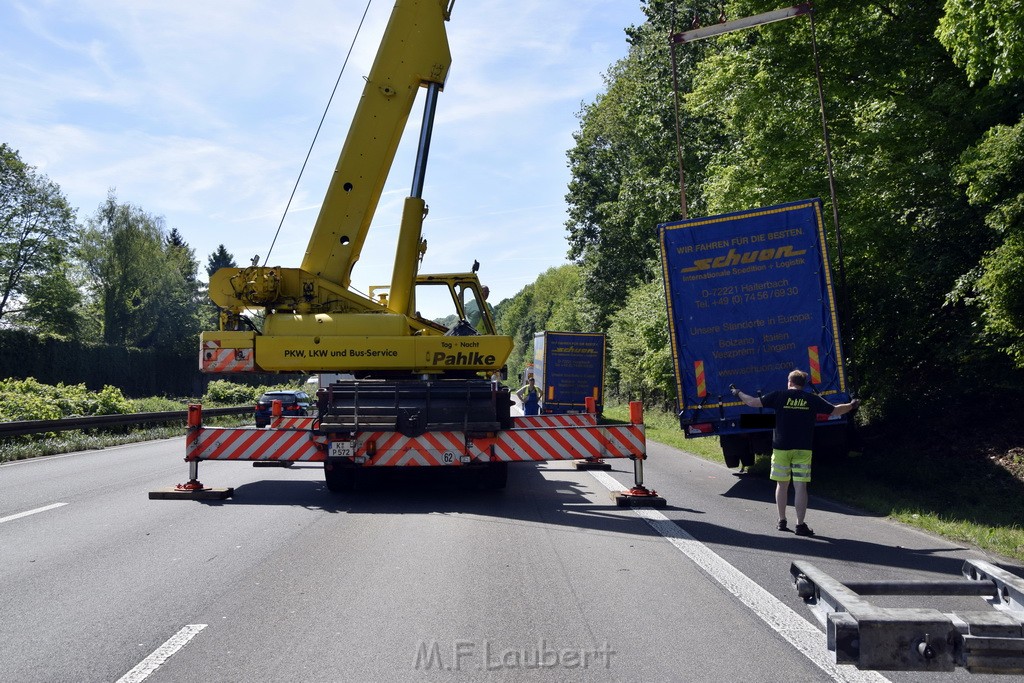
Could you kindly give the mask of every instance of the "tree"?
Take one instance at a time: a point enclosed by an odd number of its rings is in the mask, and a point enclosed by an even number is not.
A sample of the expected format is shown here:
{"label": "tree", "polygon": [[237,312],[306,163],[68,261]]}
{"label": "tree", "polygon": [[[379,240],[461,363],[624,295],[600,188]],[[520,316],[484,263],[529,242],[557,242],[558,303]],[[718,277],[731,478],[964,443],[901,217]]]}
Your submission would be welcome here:
{"label": "tree", "polygon": [[1019,0],[945,0],[945,13],[939,23],[936,35],[952,55],[954,62],[964,69],[972,83],[990,81],[994,84],[1007,84],[1020,79],[1024,71],[1024,9]]}
{"label": "tree", "polygon": [[45,273],[35,275],[27,279],[25,289],[25,306],[15,317],[19,324],[38,333],[73,338],[94,338],[100,329],[94,325],[84,306],[83,286],[84,282],[80,268],[70,263],[62,263]]}
{"label": "tree", "polygon": [[675,49],[675,74],[668,36],[698,23],[716,22],[723,5],[706,0],[688,3],[685,9],[674,2],[647,0],[644,9],[648,19],[643,25],[626,28],[630,47],[628,56],[610,67],[606,75],[606,91],[579,112],[580,130],[574,134],[575,144],[568,154],[571,177],[567,195],[569,258],[582,266],[586,296],[583,308],[588,328],[605,328],[612,313],[624,304],[632,288],[659,276],[656,224],[682,219],[684,211],[680,174],[685,171],[685,215],[705,215],[709,207],[708,192],[703,188],[713,154],[731,142],[720,132],[720,121],[708,117],[700,109],[681,107],[678,118],[678,139],[674,90],[677,82],[681,96],[693,89],[698,67],[710,49],[703,42]]}
{"label": "tree", "polygon": [[165,240],[164,247],[166,254],[171,263],[176,265],[183,279],[192,283],[196,283],[199,264],[195,257],[195,250],[188,245],[176,228],[172,228]]}
{"label": "tree", "polygon": [[499,303],[494,309],[495,322],[499,333],[513,337],[514,347],[508,362],[510,376],[516,377],[533,358],[534,333],[544,330],[553,330],[571,332],[592,332],[584,327],[579,308],[581,280],[579,267],[569,264],[549,269],[540,275],[534,283],[525,287],[514,296]]}
{"label": "tree", "polygon": [[83,234],[82,259],[91,275],[94,294],[103,311],[103,338],[106,343],[145,348],[161,348],[181,351],[194,348],[200,327],[200,301],[196,273],[198,266],[192,251],[174,230],[166,239],[163,219],[151,216],[138,207],[127,204],[119,204],[112,190]]}
{"label": "tree", "polygon": [[[845,308],[847,352],[856,360],[857,386],[879,410],[907,405],[905,397],[945,399],[1011,379],[999,349],[1012,350],[1022,331],[1019,312],[1021,280],[1020,196],[1024,185],[1017,128],[1024,112],[1024,85],[1020,72],[1022,14],[1017,0],[948,0],[945,6],[906,0],[872,3],[838,0],[816,7],[814,17],[828,115],[850,306]],[[778,7],[768,0],[733,0],[723,3],[687,3],[687,17],[672,15],[677,2],[647,0],[645,25],[630,29],[630,55],[608,71],[606,91],[582,110],[575,146],[570,152],[569,255],[582,266],[584,310],[598,329],[622,321],[617,311],[631,310],[644,283],[659,278],[654,224],[678,218],[671,61],[667,35],[688,28],[691,16],[704,23],[755,15]],[[804,17],[676,47],[681,136],[689,216],[706,215],[830,195],[809,21]],[[972,70],[971,82],[946,51]]]}
{"label": "tree", "polygon": [[[985,225],[991,230],[992,246],[977,266],[962,277],[950,301],[971,303],[981,314],[985,332],[1013,358],[1018,368],[1024,368],[1024,181],[1024,118],[1010,121],[1011,112],[985,132],[981,140],[962,153],[955,177],[965,190],[968,201],[982,213]],[[990,99],[1017,102],[1016,114],[1020,114],[1020,91],[1024,83],[1024,16],[1019,3],[1006,0],[947,0],[937,36],[972,82],[982,86]]]}
{"label": "tree", "polygon": [[[64,271],[69,247],[73,249],[78,236],[74,210],[69,206],[58,186],[23,162],[18,153],[6,144],[0,144],[0,319],[12,314],[25,312],[29,305],[28,298],[30,294],[42,295],[49,285],[57,285],[56,281]],[[38,312],[43,301],[36,296],[34,310]],[[72,307],[76,303],[73,298],[60,300]],[[51,307],[52,313],[64,313]],[[64,290],[71,292],[63,283]]]}
{"label": "tree", "polygon": [[611,350],[608,367],[609,383],[615,386],[615,393],[624,398],[652,403],[669,404],[674,402],[675,392],[674,374],[670,349],[668,318],[663,285],[660,281],[652,281],[631,290],[625,305],[612,316],[608,333],[608,345]]}
{"label": "tree", "polygon": [[206,271],[209,278],[218,270],[222,268],[236,268],[237,264],[232,254],[228,252],[223,244],[219,244],[218,249],[209,255],[207,262]]}

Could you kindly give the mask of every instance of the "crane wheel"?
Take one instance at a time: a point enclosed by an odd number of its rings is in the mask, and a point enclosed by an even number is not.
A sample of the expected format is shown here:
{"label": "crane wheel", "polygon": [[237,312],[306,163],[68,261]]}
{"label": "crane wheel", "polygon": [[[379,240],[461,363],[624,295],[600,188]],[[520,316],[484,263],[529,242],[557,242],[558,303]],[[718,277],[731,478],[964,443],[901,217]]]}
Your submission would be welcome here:
{"label": "crane wheel", "polygon": [[326,461],[324,465],[325,482],[329,491],[333,493],[339,493],[351,491],[354,487],[356,474],[356,467],[348,465]]}
{"label": "crane wheel", "polygon": [[507,483],[508,467],[508,462],[490,462],[480,472],[480,487],[489,490],[497,490],[504,489]]}

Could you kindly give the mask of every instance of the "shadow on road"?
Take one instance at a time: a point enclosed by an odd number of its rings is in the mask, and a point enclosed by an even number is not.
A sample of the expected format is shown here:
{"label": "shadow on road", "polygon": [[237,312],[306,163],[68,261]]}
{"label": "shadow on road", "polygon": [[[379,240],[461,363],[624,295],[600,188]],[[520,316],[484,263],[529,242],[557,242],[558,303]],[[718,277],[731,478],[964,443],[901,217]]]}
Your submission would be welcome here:
{"label": "shadow on road", "polygon": [[[245,506],[293,506],[332,513],[356,515],[410,515],[451,514],[468,515],[496,523],[522,522],[571,527],[583,531],[657,538],[654,529],[614,503],[609,492],[599,483],[564,464],[515,463],[510,466],[506,490],[481,490],[469,468],[369,468],[361,472],[354,491],[333,495],[322,480],[269,479],[237,486],[233,499],[222,501],[204,501],[204,505]],[[705,511],[670,506],[661,510],[688,534],[709,546],[721,545],[793,556],[810,561],[823,560],[877,565],[888,570],[901,569],[959,576],[965,547],[909,548],[857,539],[857,518],[866,516],[812,495],[812,509],[833,511],[849,517],[849,537],[831,537],[820,532],[813,539],[777,532],[766,520],[763,532],[738,529],[693,517]],[[774,483],[763,477],[739,477],[723,496],[767,503],[774,503]],[[618,464],[617,472],[633,474],[628,462]],[[1022,573],[1021,567],[1001,565],[1010,571]]]}
{"label": "shadow on road", "polygon": [[423,515],[430,514],[463,514],[503,521],[513,520],[562,525],[590,531],[657,536],[654,531],[614,503],[610,494],[602,485],[565,464],[543,465],[528,463],[512,463],[509,468],[507,488],[500,490],[480,489],[474,472],[466,468],[370,468],[360,471],[355,488],[350,492],[335,494],[330,492],[322,480],[276,478],[236,486],[233,498],[222,501],[201,501],[206,506],[293,506],[334,513]]}
{"label": "shadow on road", "polygon": [[[928,548],[913,548],[859,540],[858,519],[881,519],[885,516],[848,507],[814,495],[811,491],[809,519],[820,512],[831,512],[845,517],[844,528],[850,532],[844,536],[830,536],[822,532],[822,526],[811,524],[817,528],[814,538],[797,537],[794,533],[774,530],[774,516],[765,517],[763,533],[754,533],[696,521],[679,521],[681,528],[704,542],[765,550],[790,554],[812,561],[816,559],[863,564],[867,562],[888,569],[905,569],[946,574],[958,577],[963,563],[962,554],[970,548],[963,546],[939,546]],[[765,475],[748,474],[736,477],[732,486],[721,495],[726,498],[759,502],[774,508],[776,484]],[[793,490],[791,486],[788,501],[791,514],[794,506]]]}

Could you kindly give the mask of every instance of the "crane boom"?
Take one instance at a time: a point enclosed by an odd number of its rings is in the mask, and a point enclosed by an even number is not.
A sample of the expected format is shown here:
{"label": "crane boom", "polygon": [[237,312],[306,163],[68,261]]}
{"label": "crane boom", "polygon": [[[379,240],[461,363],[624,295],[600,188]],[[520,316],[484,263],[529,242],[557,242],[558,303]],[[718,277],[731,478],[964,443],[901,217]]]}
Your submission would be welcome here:
{"label": "crane boom", "polygon": [[443,88],[451,60],[444,23],[449,15],[444,0],[417,2],[402,0],[395,7],[368,78],[311,236],[301,266],[303,270],[348,288],[352,267],[358,258],[418,91],[429,84]]}

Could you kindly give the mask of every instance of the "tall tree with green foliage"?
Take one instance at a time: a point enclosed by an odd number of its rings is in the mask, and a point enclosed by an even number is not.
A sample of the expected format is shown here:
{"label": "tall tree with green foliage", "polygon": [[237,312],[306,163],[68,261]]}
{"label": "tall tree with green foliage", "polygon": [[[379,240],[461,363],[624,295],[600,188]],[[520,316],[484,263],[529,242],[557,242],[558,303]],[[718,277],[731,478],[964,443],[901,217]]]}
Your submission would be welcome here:
{"label": "tall tree with green foliage", "polygon": [[[74,212],[56,184],[22,161],[17,151],[5,144],[0,144],[0,320],[9,319],[12,314],[25,320],[26,316],[45,327],[47,331],[69,334],[77,329],[74,312],[78,301],[66,277],[67,260],[76,243],[78,228]],[[52,324],[47,324],[47,317],[52,317]]]}
{"label": "tall tree with green foliage", "polygon": [[961,278],[957,289],[950,298],[951,303],[968,302],[980,311],[985,331],[996,345],[1005,350],[1020,368],[1024,368],[1024,181],[1024,103],[1020,94],[1024,86],[1024,8],[1018,0],[948,0],[936,35],[975,86],[982,88],[990,100],[1016,103],[1016,107],[998,117],[979,142],[961,155],[956,178],[965,189],[968,200],[983,216],[985,224],[991,232],[992,247],[977,266]]}
{"label": "tall tree with green foliage", "polygon": [[534,333],[543,330],[577,332],[592,331],[587,329],[579,309],[581,282],[579,267],[569,264],[549,269],[541,274],[533,284],[528,285],[514,296],[499,303],[494,309],[495,321],[499,334],[513,336],[514,348],[508,362],[510,377],[517,377],[533,359]]}
{"label": "tall tree with green foliage", "polygon": [[196,273],[198,266],[192,251],[179,237],[167,240],[162,218],[157,218],[130,204],[120,204],[112,191],[90,222],[83,235],[81,255],[91,277],[94,296],[102,307],[103,338],[106,343],[144,348],[162,348],[182,351],[194,347],[200,328],[200,304]]}
{"label": "tall tree with green foliage", "polygon": [[[981,259],[988,238],[950,176],[961,152],[984,129],[977,116],[980,100],[933,35],[942,13],[939,8],[902,0],[881,4],[839,0],[814,11],[830,129],[851,310],[845,311],[854,324],[846,330],[847,351],[852,352],[858,383],[880,402],[899,400],[908,391],[918,397],[941,394],[950,387],[948,367],[961,363],[982,365],[983,354],[970,353],[972,316],[962,308],[942,307],[959,276]],[[715,52],[701,63],[696,87],[686,103],[718,121],[733,143],[713,155],[706,190],[713,213],[829,195],[809,22],[803,18],[716,38]],[[729,16],[744,16],[771,9],[767,1],[739,0],[728,4]]]}
{"label": "tall tree with green foliage", "polygon": [[217,249],[209,255],[207,260],[206,271],[208,278],[212,276],[216,271],[222,268],[236,268],[237,264],[233,255],[227,251],[225,245],[220,244]]}
{"label": "tall tree with green foliage", "polygon": [[666,82],[651,78],[646,69],[648,55],[641,44],[632,46],[629,56],[612,66],[606,76],[607,91],[580,111],[580,130],[574,134],[575,146],[567,153],[572,174],[567,193],[569,258],[581,266],[589,305],[585,311],[590,325],[602,328],[613,311],[624,303],[630,288],[649,279],[656,252],[652,236],[655,223],[678,216],[673,134],[665,122]]}
{"label": "tall tree with green foliage", "polygon": [[708,157],[723,140],[711,122],[703,121],[700,113],[680,109],[679,123],[680,133],[677,140],[674,88],[677,79],[681,93],[689,90],[705,48],[700,45],[676,50],[676,78],[668,36],[690,26],[695,21],[713,20],[721,10],[718,2],[698,1],[684,7],[658,0],[646,3],[647,23],[626,29],[630,46],[628,56],[611,66],[605,76],[606,90],[579,112],[580,126],[568,155],[571,177],[567,192],[569,258],[582,267],[586,296],[584,310],[589,327],[604,329],[611,315],[625,303],[632,288],[659,276],[656,225],[682,218],[684,201],[681,187],[679,155],[685,172],[685,200],[687,216],[705,210],[707,204],[701,192]]}
{"label": "tall tree with green foliage", "polygon": [[964,153],[958,176],[966,186],[971,203],[984,211],[986,224],[995,235],[996,243],[984,256],[978,266],[961,278],[959,289],[951,297],[951,301],[965,301],[975,305],[981,312],[985,331],[992,336],[993,342],[1008,353],[1019,368],[1024,368],[1024,186],[1020,180],[1024,175],[1024,121],[1014,126],[997,126],[990,130],[979,144]]}
{"label": "tall tree with green foliage", "polygon": [[27,280],[25,291],[25,304],[22,310],[12,316],[18,325],[37,333],[69,338],[97,338],[99,327],[85,305],[83,290],[85,281],[82,269],[76,262],[62,263],[44,273],[37,274]]}
{"label": "tall tree with green foliage", "polygon": [[195,250],[188,245],[176,228],[172,228],[170,232],[166,237],[164,243],[164,250],[170,264],[177,267],[183,279],[189,282],[196,283],[199,264],[195,256]]}
{"label": "tall tree with green foliage", "polygon": [[936,34],[941,42],[949,49],[956,64],[964,69],[972,83],[977,84],[988,81],[995,85],[1004,85],[1019,81],[1024,71],[1024,7],[1019,0],[945,0],[944,13],[939,23]]}
{"label": "tall tree with green foliage", "polygon": [[626,303],[612,316],[608,332],[608,345],[610,349],[607,372],[609,391],[627,400],[642,400],[648,405],[659,404],[665,407],[674,407],[676,397],[666,304],[663,283],[655,280],[632,289],[628,295]]}

